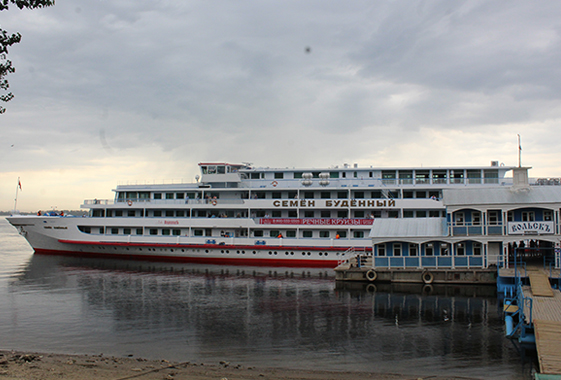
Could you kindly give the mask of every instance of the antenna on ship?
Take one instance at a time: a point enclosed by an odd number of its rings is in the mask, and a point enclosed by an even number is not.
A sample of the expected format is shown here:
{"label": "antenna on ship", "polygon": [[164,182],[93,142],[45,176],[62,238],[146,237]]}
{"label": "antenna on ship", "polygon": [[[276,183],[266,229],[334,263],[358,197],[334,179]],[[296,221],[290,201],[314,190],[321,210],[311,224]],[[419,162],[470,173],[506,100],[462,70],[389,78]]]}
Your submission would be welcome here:
{"label": "antenna on ship", "polygon": [[21,190],[21,186],[20,177],[18,177],[18,182],[16,187],[16,191],[14,207],[13,213],[15,214],[17,209],[17,203],[18,195],[18,191]]}
{"label": "antenna on ship", "polygon": [[521,167],[521,151],[522,151],[520,139],[520,134],[517,134],[518,138],[518,145],[519,151],[518,155],[519,161],[519,167]]}

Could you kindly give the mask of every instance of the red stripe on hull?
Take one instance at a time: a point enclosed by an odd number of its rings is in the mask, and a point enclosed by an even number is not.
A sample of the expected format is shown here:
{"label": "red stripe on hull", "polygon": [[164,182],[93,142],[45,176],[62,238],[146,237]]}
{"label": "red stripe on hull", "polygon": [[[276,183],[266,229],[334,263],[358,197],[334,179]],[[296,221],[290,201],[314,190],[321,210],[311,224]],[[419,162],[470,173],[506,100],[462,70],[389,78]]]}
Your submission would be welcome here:
{"label": "red stripe on hull", "polygon": [[[318,268],[335,268],[338,264],[338,260],[318,260],[296,259],[274,259],[236,258],[213,258],[209,257],[173,256],[121,254],[107,254],[96,252],[62,251],[43,249],[35,249],[35,254],[54,255],[81,257],[94,257],[120,259],[142,260],[155,261],[182,262],[208,264],[221,265],[243,265],[254,266],[277,267],[295,267]],[[213,248],[217,248],[214,244]]]}

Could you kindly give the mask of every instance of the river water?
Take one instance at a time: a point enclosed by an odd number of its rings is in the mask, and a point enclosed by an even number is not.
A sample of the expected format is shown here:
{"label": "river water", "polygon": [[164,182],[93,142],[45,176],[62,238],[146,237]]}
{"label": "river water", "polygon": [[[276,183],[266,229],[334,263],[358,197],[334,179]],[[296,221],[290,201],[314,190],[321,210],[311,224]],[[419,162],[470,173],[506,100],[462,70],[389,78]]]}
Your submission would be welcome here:
{"label": "river water", "polygon": [[451,375],[490,379],[530,379],[536,361],[530,356],[521,354],[518,347],[504,336],[504,328],[495,288],[457,286],[428,288],[382,285],[376,286],[337,284],[332,270],[199,265],[35,255],[27,243],[4,218],[0,218],[0,349],[76,354],[101,354],[217,364],[223,360],[246,366],[399,373],[415,375]]}

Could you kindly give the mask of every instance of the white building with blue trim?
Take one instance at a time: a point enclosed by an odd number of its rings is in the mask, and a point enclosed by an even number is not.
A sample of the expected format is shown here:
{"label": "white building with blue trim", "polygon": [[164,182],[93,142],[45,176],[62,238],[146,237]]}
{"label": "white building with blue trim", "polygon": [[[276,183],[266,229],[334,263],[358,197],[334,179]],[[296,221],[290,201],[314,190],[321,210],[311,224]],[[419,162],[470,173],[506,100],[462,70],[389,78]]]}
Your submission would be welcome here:
{"label": "white building with blue trim", "polygon": [[373,245],[372,268],[381,269],[418,269],[427,270],[450,269],[483,269],[508,266],[513,257],[512,253],[514,249],[529,258],[543,262],[555,268],[560,268],[559,249],[561,238],[560,230],[561,204],[561,186],[544,181],[537,181],[530,186],[528,180],[528,168],[520,167],[513,170],[513,185],[482,188],[467,188],[444,189],[442,198],[446,217],[438,218],[420,218],[376,219],[373,224],[370,235]]}

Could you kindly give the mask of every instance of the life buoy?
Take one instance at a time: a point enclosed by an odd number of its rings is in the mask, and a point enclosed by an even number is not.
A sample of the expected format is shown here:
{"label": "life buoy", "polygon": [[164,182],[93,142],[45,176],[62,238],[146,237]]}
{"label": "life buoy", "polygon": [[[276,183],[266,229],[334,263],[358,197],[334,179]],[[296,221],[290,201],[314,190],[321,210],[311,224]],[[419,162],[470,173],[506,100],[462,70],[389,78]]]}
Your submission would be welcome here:
{"label": "life buoy", "polygon": [[132,200],[128,200],[127,202],[128,206],[132,206],[133,203]]}
{"label": "life buoy", "polygon": [[212,205],[215,206],[217,205],[217,201],[216,200],[212,200]]}
{"label": "life buoy", "polygon": [[272,186],[276,187],[278,184],[278,182],[277,181],[273,181],[272,184]]}
{"label": "life buoy", "polygon": [[434,276],[431,272],[425,271],[422,275],[422,281],[426,284],[431,284],[434,280]]}
{"label": "life buoy", "polygon": [[377,277],[377,275],[376,271],[372,270],[367,271],[366,276],[366,278],[370,281],[375,281]]}

